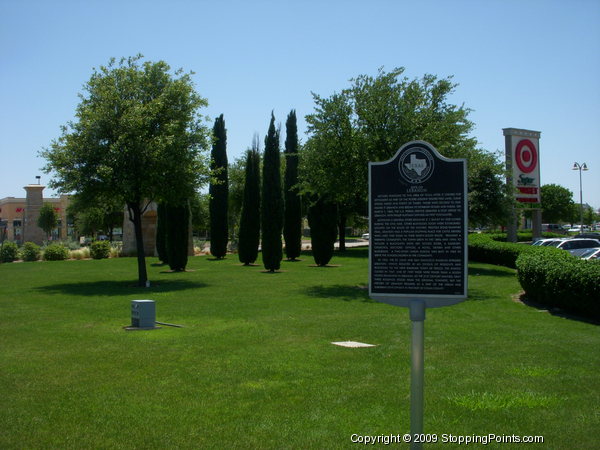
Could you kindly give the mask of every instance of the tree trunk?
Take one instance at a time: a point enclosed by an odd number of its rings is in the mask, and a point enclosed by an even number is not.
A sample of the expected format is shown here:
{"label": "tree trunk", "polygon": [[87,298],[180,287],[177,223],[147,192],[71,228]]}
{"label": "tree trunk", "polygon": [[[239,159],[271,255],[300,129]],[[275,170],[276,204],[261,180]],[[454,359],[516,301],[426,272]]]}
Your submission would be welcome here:
{"label": "tree trunk", "polygon": [[132,220],[134,227],[136,243],[136,248],[138,267],[138,287],[145,287],[147,282],[147,273],[145,261],[145,255],[142,228],[142,213],[140,203],[136,202],[137,203],[129,203],[128,206],[130,213],[130,220]]}
{"label": "tree trunk", "polygon": [[346,214],[344,212],[340,212],[338,226],[339,226],[338,230],[339,238],[339,251],[341,252],[346,252],[345,239],[346,218]]}

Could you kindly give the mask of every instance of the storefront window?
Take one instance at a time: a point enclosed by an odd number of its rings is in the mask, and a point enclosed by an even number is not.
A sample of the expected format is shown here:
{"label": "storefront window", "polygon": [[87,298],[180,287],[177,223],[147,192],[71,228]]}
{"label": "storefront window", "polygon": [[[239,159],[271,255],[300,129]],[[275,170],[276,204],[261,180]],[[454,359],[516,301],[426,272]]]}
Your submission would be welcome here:
{"label": "storefront window", "polygon": [[53,241],[60,240],[61,238],[61,230],[62,222],[60,219],[57,224],[57,227],[52,230],[51,235],[51,240]]}
{"label": "storefront window", "polygon": [[12,238],[17,244],[21,244],[22,242],[22,221],[20,220],[14,220],[13,223],[13,234]]}

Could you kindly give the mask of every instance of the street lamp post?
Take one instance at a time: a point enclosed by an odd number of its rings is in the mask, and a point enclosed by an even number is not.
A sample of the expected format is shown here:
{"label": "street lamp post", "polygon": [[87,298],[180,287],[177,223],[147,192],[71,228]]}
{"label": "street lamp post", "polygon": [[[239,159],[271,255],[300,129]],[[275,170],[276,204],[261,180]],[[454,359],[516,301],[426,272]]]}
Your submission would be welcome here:
{"label": "street lamp post", "polygon": [[579,170],[580,186],[580,233],[584,232],[583,231],[583,211],[582,190],[582,171],[587,171],[588,169],[586,163],[580,164],[576,162],[575,162],[573,166],[572,170]]}

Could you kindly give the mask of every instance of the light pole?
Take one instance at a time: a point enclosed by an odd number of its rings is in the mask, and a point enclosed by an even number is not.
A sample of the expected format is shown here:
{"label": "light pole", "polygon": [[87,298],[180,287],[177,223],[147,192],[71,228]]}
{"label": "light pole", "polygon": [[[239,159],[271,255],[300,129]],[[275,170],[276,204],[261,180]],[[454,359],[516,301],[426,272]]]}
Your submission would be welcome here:
{"label": "light pole", "polygon": [[575,162],[573,166],[572,170],[579,170],[580,186],[580,233],[584,232],[583,231],[583,212],[582,191],[582,171],[587,171],[588,169],[586,163],[580,164],[576,162]]}

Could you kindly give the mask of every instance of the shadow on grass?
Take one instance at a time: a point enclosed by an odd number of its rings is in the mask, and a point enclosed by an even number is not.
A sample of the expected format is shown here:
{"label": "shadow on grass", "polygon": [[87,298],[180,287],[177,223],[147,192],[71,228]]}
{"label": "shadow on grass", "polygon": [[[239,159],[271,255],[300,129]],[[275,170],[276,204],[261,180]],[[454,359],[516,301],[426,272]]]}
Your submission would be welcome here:
{"label": "shadow on grass", "polygon": [[[345,251],[341,252],[337,249],[335,249],[332,258],[332,262],[335,263],[335,258],[340,257],[360,258],[367,259],[369,254],[368,248],[361,247],[359,248],[347,248]],[[302,256],[305,260],[313,257],[313,254],[311,250],[302,250]]]}
{"label": "shadow on grass", "polygon": [[366,287],[358,286],[339,285],[325,286],[320,285],[318,286],[312,286],[305,289],[304,293],[310,297],[323,298],[338,298],[345,301],[360,301],[372,303],[376,302],[370,298]]}
{"label": "shadow on grass", "polygon": [[585,323],[600,326],[600,318],[589,317],[572,311],[567,311],[560,308],[547,305],[529,299],[525,293],[521,292],[518,296],[515,296],[514,300],[528,307],[536,309],[541,312],[546,312],[554,316],[566,319]]}
{"label": "shadow on grass", "polygon": [[205,283],[189,281],[190,280],[161,280],[155,282],[151,281],[151,286],[148,288],[137,286],[137,280],[118,281],[104,280],[102,281],[54,284],[55,285],[40,286],[37,290],[42,292],[80,296],[104,296],[127,295],[138,293],[143,293],[166,292],[179,291],[207,287]]}
{"label": "shadow on grass", "polygon": [[473,288],[469,288],[468,291],[468,296],[466,300],[469,301],[482,301],[491,300],[489,293],[489,291],[485,289]]}
{"label": "shadow on grass", "polygon": [[511,278],[515,276],[514,271],[508,271],[505,269],[482,268],[474,267],[469,267],[468,272],[468,276],[487,276],[498,277]]}

